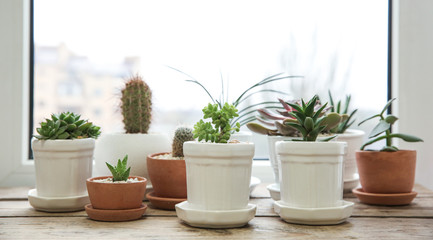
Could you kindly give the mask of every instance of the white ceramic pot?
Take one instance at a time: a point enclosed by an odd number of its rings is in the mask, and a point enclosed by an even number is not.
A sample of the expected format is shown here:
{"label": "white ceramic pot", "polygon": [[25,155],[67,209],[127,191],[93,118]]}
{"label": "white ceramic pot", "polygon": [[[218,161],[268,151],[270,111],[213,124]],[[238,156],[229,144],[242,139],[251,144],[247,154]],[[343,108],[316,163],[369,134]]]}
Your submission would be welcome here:
{"label": "white ceramic pot", "polygon": [[345,156],[344,165],[344,170],[343,177],[345,181],[349,181],[355,179],[355,174],[359,173],[358,172],[357,170],[355,152],[360,149],[363,143],[363,138],[365,134],[365,132],[360,130],[351,129],[347,129],[344,134],[338,134],[338,141],[345,142],[347,143],[347,155]]}
{"label": "white ceramic pot", "polygon": [[148,176],[147,165],[147,156],[156,152],[171,152],[171,143],[167,135],[163,134],[136,134],[115,133],[102,135],[96,142],[95,155],[95,165],[96,175],[100,176],[112,175],[105,163],[106,162],[113,164],[117,164],[117,159],[123,159],[125,155],[128,155],[128,166],[131,166],[131,171],[129,175],[145,177],[148,181],[148,186],[151,186],[150,180]]}
{"label": "white ceramic pot", "polygon": [[254,143],[248,143],[224,144],[213,143],[192,142],[184,142],[184,152],[186,164],[187,178],[187,199],[191,207],[197,210],[233,210],[244,209],[248,207],[250,179],[251,179],[252,160],[254,155]]}
{"label": "white ceramic pot", "polygon": [[90,137],[85,139],[63,140],[42,140],[32,139],[32,148],[35,162],[36,182],[37,195],[40,197],[70,197],[87,195],[86,179],[92,177],[92,167],[93,155],[95,144],[95,140]]}
{"label": "white ceramic pot", "polygon": [[267,137],[268,141],[269,157],[269,159],[274,173],[275,185],[276,183],[278,188],[281,180],[280,171],[280,162],[277,158],[277,155],[275,147],[275,143],[278,141],[283,141],[293,139],[293,137],[277,136],[269,136]]}
{"label": "white ceramic pot", "polygon": [[230,140],[237,140],[241,142],[252,142],[252,133],[247,131],[239,131],[241,132],[236,132],[231,134]]}
{"label": "white ceramic pot", "polygon": [[276,143],[277,154],[281,161],[282,173],[282,179],[280,187],[281,197],[282,203],[288,206],[300,208],[313,208],[336,207],[343,205],[343,164],[346,147],[346,143],[342,142],[303,142],[281,141]]}

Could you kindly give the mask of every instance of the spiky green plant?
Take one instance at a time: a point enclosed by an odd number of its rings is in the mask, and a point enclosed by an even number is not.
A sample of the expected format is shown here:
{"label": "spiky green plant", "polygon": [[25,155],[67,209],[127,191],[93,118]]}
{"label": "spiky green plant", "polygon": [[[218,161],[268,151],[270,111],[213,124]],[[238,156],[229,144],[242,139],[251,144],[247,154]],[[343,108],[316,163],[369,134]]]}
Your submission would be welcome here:
{"label": "spiky green plant", "polygon": [[[202,140],[218,143],[227,143],[230,138],[232,132],[239,132],[240,125],[239,122],[236,122],[235,127],[231,127],[230,123],[232,119],[238,116],[237,111],[238,111],[234,105],[226,103],[221,107],[217,104],[213,104],[209,103],[203,110],[204,116],[200,121],[195,124],[193,132],[194,134],[194,138],[198,138],[198,142]],[[207,119],[209,118],[213,120],[210,122],[204,122],[203,119]]]}
{"label": "spiky green plant", "polygon": [[137,75],[132,77],[126,82],[125,86],[122,90],[121,103],[121,111],[122,111],[124,127],[127,133],[147,133],[150,126],[151,120],[152,102],[151,100],[152,96],[151,91],[149,87],[143,80],[141,76]]}
{"label": "spiky green plant", "polygon": [[47,118],[45,122],[40,122],[40,127],[35,130],[40,134],[38,135],[34,135],[34,137],[40,140],[70,139],[91,138],[97,138],[100,134],[100,127],[94,125],[86,120],[80,119],[81,116],[71,112],[62,112],[58,114],[52,114],[50,119]]}
{"label": "spiky green plant", "polygon": [[[265,89],[265,88],[255,91],[254,90],[261,87],[266,87],[270,83],[281,80],[286,79],[298,78],[302,78],[302,76],[288,75],[290,76],[283,76],[283,73],[275,74],[265,78],[249,87],[239,95],[239,97],[231,103],[234,107],[238,109],[238,116],[234,118],[230,121],[231,126],[234,128],[238,122],[242,126],[256,119],[253,115],[258,108],[264,108],[269,109],[282,108],[277,104],[280,102],[274,101],[265,101],[253,104],[240,108],[241,104],[242,103],[249,98],[257,94],[263,93],[267,93],[288,94],[279,90],[271,89]],[[172,67],[168,67],[174,70],[181,73],[190,78],[191,79],[185,80],[188,82],[194,83],[201,87],[206,93],[210,98],[213,104],[217,104],[221,110],[226,103],[228,103],[228,87],[226,92],[224,86],[224,80],[221,76],[221,93],[219,98],[214,97],[208,90],[204,85],[194,78],[186,73],[178,69]]]}
{"label": "spiky green plant", "polygon": [[[291,121],[282,123],[297,129],[301,133],[302,137],[302,141],[316,141],[319,134],[327,129],[332,129],[341,119],[338,114],[328,115],[324,115],[324,109],[326,108],[327,102],[323,105],[315,112],[315,105],[318,100],[318,96],[316,95],[306,104],[302,98],[300,105],[289,103],[287,104],[295,110],[288,113],[298,121],[296,122]],[[328,141],[334,138],[334,136],[321,140],[322,141]]]}
{"label": "spiky green plant", "polygon": [[193,141],[194,139],[194,135],[191,128],[185,127],[178,127],[175,132],[172,144],[172,156],[175,157],[184,157],[183,150],[183,143],[187,141]]}
{"label": "spiky green plant", "polygon": [[122,162],[119,158],[117,164],[115,167],[110,164],[107,161],[106,164],[112,174],[113,178],[113,182],[118,181],[127,181],[129,176],[131,167],[127,168],[127,163],[128,155],[127,155],[123,158]]}
{"label": "spiky green plant", "polygon": [[391,133],[392,125],[399,119],[393,115],[384,115],[385,111],[390,107],[395,98],[392,99],[390,99],[380,113],[372,116],[360,122],[359,125],[363,124],[365,122],[374,118],[379,118],[379,122],[373,129],[368,137],[370,140],[363,145],[362,144],[361,150],[364,150],[366,146],[367,146],[384,139],[386,140],[386,145],[380,151],[394,152],[399,150],[397,147],[392,145],[392,138],[399,138],[405,141],[410,142],[422,142],[423,140],[415,136],[410,135],[406,134],[396,133]]}
{"label": "spiky green plant", "polygon": [[328,90],[329,100],[331,107],[330,111],[333,112],[340,114],[342,117],[342,121],[334,128],[330,130],[333,133],[343,133],[356,121],[354,120],[350,121],[354,115],[357,111],[358,109],[353,110],[349,115],[349,107],[351,99],[351,95],[346,96],[346,100],[343,108],[341,100],[338,101],[337,104],[334,104],[334,100],[333,98],[330,90]]}

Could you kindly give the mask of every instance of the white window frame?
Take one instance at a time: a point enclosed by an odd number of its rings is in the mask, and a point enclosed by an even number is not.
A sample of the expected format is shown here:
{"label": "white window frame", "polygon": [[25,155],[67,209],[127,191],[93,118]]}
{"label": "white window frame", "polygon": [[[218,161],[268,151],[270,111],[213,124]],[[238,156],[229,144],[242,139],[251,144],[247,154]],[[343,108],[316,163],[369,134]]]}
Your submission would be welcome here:
{"label": "white window frame", "polygon": [[29,45],[29,34],[30,0],[2,0],[0,3],[0,30],[1,34],[0,43],[0,74],[1,78],[0,97],[1,122],[0,127],[0,131],[3,135],[0,139],[0,186],[20,186],[24,185],[33,186],[35,181],[33,163],[28,158],[29,98]]}

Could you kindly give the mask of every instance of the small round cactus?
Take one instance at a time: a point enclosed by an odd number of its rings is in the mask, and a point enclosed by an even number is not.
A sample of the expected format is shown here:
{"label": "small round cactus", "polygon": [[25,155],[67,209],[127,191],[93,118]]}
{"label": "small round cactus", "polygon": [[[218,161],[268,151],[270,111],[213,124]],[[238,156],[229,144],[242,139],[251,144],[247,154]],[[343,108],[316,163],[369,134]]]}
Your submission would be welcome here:
{"label": "small round cactus", "polygon": [[187,141],[193,141],[194,139],[193,132],[192,134],[192,129],[187,127],[178,127],[175,132],[172,145],[172,153],[173,157],[184,157],[183,150],[183,143]]}
{"label": "small round cactus", "polygon": [[125,85],[125,88],[120,92],[122,93],[121,100],[121,109],[123,117],[124,126],[127,133],[147,133],[150,125],[151,119],[151,112],[152,108],[151,97],[151,91],[149,87],[143,80],[141,76],[136,75],[128,80]]}

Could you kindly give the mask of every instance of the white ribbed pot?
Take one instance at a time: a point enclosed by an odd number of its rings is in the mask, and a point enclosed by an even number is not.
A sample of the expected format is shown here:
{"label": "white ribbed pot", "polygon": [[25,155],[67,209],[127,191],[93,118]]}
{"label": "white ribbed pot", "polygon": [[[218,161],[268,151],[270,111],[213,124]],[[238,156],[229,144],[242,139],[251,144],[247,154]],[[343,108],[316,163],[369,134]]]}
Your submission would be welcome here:
{"label": "white ribbed pot", "polygon": [[90,137],[85,139],[61,140],[42,140],[32,139],[32,147],[35,164],[36,182],[37,195],[40,197],[70,197],[87,195],[86,179],[92,177],[92,167],[93,155],[95,144],[95,140]]}
{"label": "white ribbed pot", "polygon": [[277,136],[269,136],[267,137],[268,141],[269,159],[273,170],[275,183],[279,186],[281,180],[280,171],[280,163],[278,159],[277,160],[277,155],[276,151],[275,144],[278,141],[283,141],[293,139],[293,137]]}
{"label": "white ribbed pot", "polygon": [[252,163],[254,152],[254,143],[243,143],[225,144],[215,143],[193,142],[184,142],[184,152],[186,165],[187,179],[187,199],[191,207],[197,210],[237,210],[247,208],[249,199],[249,186],[251,177]]}
{"label": "white ribbed pot", "polygon": [[111,173],[104,162],[108,162],[112,164],[116,164],[118,159],[123,159],[125,155],[128,155],[128,166],[131,166],[131,170],[130,175],[137,176],[141,176],[149,180],[147,186],[151,187],[150,180],[147,169],[147,156],[156,152],[171,152],[171,142],[166,134],[148,133],[150,134],[136,134],[114,133],[101,135],[96,142],[95,157],[95,165],[96,175],[106,176],[107,175],[111,175]]}
{"label": "white ribbed pot", "polygon": [[231,134],[230,139],[231,140],[237,140],[241,142],[252,142],[252,133],[247,131],[239,131],[241,132],[236,132]]}
{"label": "white ribbed pot", "polygon": [[342,134],[338,134],[338,141],[345,142],[347,143],[347,155],[345,156],[344,165],[344,171],[343,176],[344,180],[351,180],[355,178],[355,174],[359,173],[358,172],[356,164],[356,160],[355,153],[358,149],[359,150],[363,143],[363,138],[365,134],[365,132],[361,130],[349,129]]}
{"label": "white ribbed pot", "polygon": [[280,189],[282,203],[290,207],[305,208],[313,208],[336,207],[343,205],[343,164],[346,147],[346,143],[342,142],[303,142],[281,141],[276,143],[277,154],[281,161],[282,175],[282,179]]}

